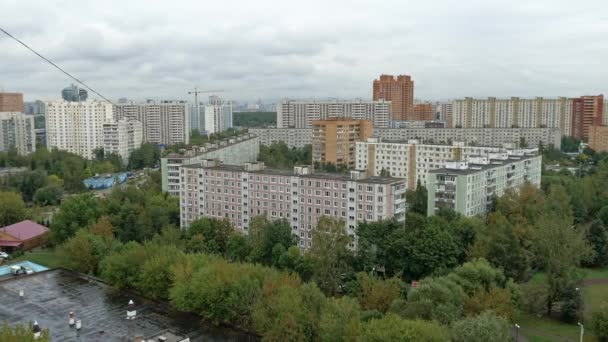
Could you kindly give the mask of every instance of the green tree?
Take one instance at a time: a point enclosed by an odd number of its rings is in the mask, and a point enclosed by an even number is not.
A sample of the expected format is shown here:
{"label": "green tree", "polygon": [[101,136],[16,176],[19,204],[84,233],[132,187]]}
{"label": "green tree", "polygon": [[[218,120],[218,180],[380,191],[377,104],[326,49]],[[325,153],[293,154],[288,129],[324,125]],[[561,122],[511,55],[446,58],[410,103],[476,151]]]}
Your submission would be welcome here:
{"label": "green tree", "polygon": [[145,167],[152,167],[158,164],[160,159],[160,152],[159,147],[155,145],[150,143],[145,143],[139,148],[133,151],[130,155],[128,165],[130,169],[141,169]]}
{"label": "green tree", "polygon": [[169,296],[169,292],[172,282],[172,269],[173,265],[179,262],[183,258],[183,254],[176,246],[164,245],[166,246],[153,244],[155,252],[142,265],[138,279],[135,285],[139,291],[154,299],[161,299],[166,300]]}
{"label": "green tree", "polygon": [[594,252],[593,260],[591,261],[590,265],[597,266],[604,266],[608,264],[608,230],[605,225],[601,220],[595,219],[597,220],[592,221],[587,232],[586,237],[587,240]]}
{"label": "green tree", "polygon": [[348,248],[353,239],[346,233],[344,221],[331,218],[323,215],[319,220],[317,226],[313,232],[312,245],[309,251],[309,255],[314,265],[313,278],[322,290],[329,295],[335,294],[339,290],[340,280],[341,276],[351,271],[352,251]]}
{"label": "green tree", "polygon": [[360,309],[356,300],[346,296],[339,298],[330,298],[324,307],[320,318],[319,337],[321,341],[351,342],[356,341],[361,341],[361,330]]}
{"label": "green tree", "polygon": [[365,273],[362,272],[357,274],[357,280],[359,287],[359,289],[357,297],[362,308],[366,310],[376,310],[383,313],[388,310],[392,302],[400,297],[401,291],[401,281],[396,277],[385,280],[372,277]]}
{"label": "green tree", "polygon": [[26,202],[32,201],[37,190],[44,187],[47,183],[47,177],[46,172],[39,170],[35,170],[24,173],[21,177],[21,183],[19,188],[22,196]]}
{"label": "green tree", "polygon": [[229,260],[242,262],[246,260],[247,256],[251,253],[251,246],[246,236],[237,232],[235,232],[229,236],[226,247],[226,256]]}
{"label": "green tree", "polygon": [[457,342],[475,342],[498,341],[502,341],[506,342],[511,340],[508,321],[504,318],[496,315],[489,311],[487,311],[475,317],[469,317],[454,323],[451,329],[451,333],[452,341]]}
{"label": "green tree", "polygon": [[28,212],[22,199],[20,195],[16,193],[12,192],[0,192],[0,227],[2,227],[16,223],[25,220],[28,216]]}
{"label": "green tree", "polygon": [[32,322],[28,325],[19,324],[14,326],[10,326],[6,320],[0,327],[0,341],[5,342],[50,342],[50,335],[48,329],[42,327],[41,335],[39,338],[35,339],[32,332]]}
{"label": "green tree", "polygon": [[211,253],[222,255],[226,254],[228,242],[230,237],[234,232],[232,225],[228,219],[224,219],[220,220],[212,218],[203,217],[192,222],[187,232],[192,236],[198,234],[202,235],[203,240],[204,252]]}
{"label": "green tree", "polygon": [[455,282],[447,277],[433,278],[428,277],[418,283],[418,287],[413,289],[408,292],[407,300],[408,304],[405,311],[405,316],[409,318],[416,318],[428,320],[434,320],[444,324],[447,324],[455,321],[462,317],[463,312],[465,295],[461,287]]}
{"label": "green tree", "polygon": [[436,342],[449,340],[448,333],[444,327],[434,322],[405,320],[393,314],[389,314],[380,319],[372,319],[363,325],[363,341],[376,342],[392,341],[399,342]]}
{"label": "green tree", "polygon": [[98,255],[95,255],[93,243],[91,240],[96,238],[82,228],[62,246],[62,253],[67,261],[68,259],[67,265],[69,268],[79,272],[93,274],[97,268],[98,264],[100,260]]}
{"label": "green tree", "polygon": [[74,235],[77,230],[88,226],[97,221],[101,214],[101,209],[93,196],[89,194],[82,194],[69,197],[62,202],[58,212],[54,217],[51,225],[51,229],[53,236],[53,240],[57,243],[61,243]]}
{"label": "green tree", "polygon": [[604,342],[608,341],[608,306],[604,304],[598,310],[593,312],[591,316],[591,328],[599,340],[599,341]]}
{"label": "green tree", "polygon": [[83,159],[77,156],[73,155],[69,155],[63,159],[61,168],[64,181],[64,187],[67,192],[78,192],[84,189],[83,181],[85,177],[84,169],[86,165]]}
{"label": "green tree", "polygon": [[290,247],[297,244],[297,238],[293,235],[288,221],[284,220],[269,221],[265,216],[257,216],[252,219],[249,228],[249,239],[251,246],[251,253],[248,259],[253,262],[259,262],[266,265],[277,265],[281,255],[276,255],[273,251],[279,244],[284,252]]}
{"label": "green tree", "polygon": [[44,187],[40,188],[36,191],[33,199],[36,204],[44,206],[51,205],[58,205],[63,195],[63,190],[59,185],[51,184]]}
{"label": "green tree", "polygon": [[406,202],[408,203],[409,211],[415,213],[423,215],[427,215],[427,189],[421,183],[419,179],[417,186],[415,190],[406,190]]}

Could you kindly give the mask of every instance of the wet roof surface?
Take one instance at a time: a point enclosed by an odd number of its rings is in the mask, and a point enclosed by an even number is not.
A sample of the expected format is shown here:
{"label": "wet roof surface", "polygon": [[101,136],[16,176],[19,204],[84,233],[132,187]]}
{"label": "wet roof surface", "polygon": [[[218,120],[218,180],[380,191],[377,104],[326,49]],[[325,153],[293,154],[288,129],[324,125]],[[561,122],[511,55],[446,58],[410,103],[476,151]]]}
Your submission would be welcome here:
{"label": "wet roof surface", "polygon": [[[27,323],[36,319],[42,328],[50,330],[53,341],[75,341],[76,330],[68,326],[68,313],[73,310],[77,319],[82,320],[82,328],[79,334],[81,341],[126,341],[127,336],[131,336],[131,342],[136,334],[150,336],[167,329],[189,336],[191,341],[256,341],[253,337],[230,330],[213,327],[202,322],[200,317],[194,315],[179,313],[168,309],[167,305],[148,300],[125,291],[118,290],[96,279],[62,269],[56,269],[23,276],[0,281],[0,321],[6,321],[10,324]],[[132,321],[126,321],[127,303],[131,298],[135,303],[138,317]],[[18,292],[24,289],[24,299],[19,298]]]}

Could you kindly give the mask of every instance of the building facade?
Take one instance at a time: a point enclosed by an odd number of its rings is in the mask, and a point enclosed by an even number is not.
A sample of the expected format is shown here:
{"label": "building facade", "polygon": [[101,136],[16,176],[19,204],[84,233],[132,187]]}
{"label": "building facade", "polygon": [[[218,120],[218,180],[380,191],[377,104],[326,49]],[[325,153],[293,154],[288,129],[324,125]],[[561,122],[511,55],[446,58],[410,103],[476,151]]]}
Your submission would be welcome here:
{"label": "building facade", "polygon": [[277,105],[277,128],[312,128],[312,122],[316,120],[324,120],[334,118],[341,118],[357,120],[368,120],[373,122],[374,127],[389,127],[390,117],[390,102],[382,100],[374,101],[353,100],[347,101],[340,100],[316,101],[302,101],[284,100]]}
{"label": "building facade", "polygon": [[143,128],[141,122],[134,120],[122,119],[116,122],[103,123],[103,146],[105,154],[116,154],[121,157],[123,164],[127,164],[130,156],[133,151],[141,146],[143,142]]}
{"label": "building facade", "polygon": [[162,191],[167,192],[171,195],[175,196],[179,196],[180,188],[180,175],[179,170],[182,165],[198,164],[201,160],[214,159],[224,163],[239,165],[249,162],[255,162],[259,154],[259,138],[253,134],[246,133],[241,135],[222,140],[207,143],[202,146],[193,146],[189,149],[184,149],[177,153],[166,155],[161,158],[161,171]]}
{"label": "building facade", "polygon": [[44,102],[40,100],[35,100],[37,101],[29,102],[24,102],[24,113],[34,115],[44,115],[45,113],[45,104]]}
{"label": "building facade", "polygon": [[506,144],[512,144],[519,147],[523,142],[525,147],[537,147],[540,143],[544,146],[550,146],[559,149],[561,145],[561,139],[562,135],[560,129],[556,128],[464,128],[430,129],[426,128],[420,129],[414,129],[400,128],[392,129],[374,129],[374,137],[384,140],[409,140],[413,139],[420,140],[426,143],[450,143],[454,141],[461,141],[470,145],[489,146],[496,146],[500,147]]}
{"label": "building facade", "polygon": [[435,119],[435,115],[433,105],[430,103],[420,103],[414,105],[412,115],[411,115],[409,120],[415,120],[428,121],[433,120]]}
{"label": "building facade", "polygon": [[589,133],[589,147],[597,152],[608,152],[608,126],[592,126]]}
{"label": "building facade", "polygon": [[310,167],[295,167],[293,172],[289,171],[265,169],[263,163],[249,163],[241,166],[221,165],[217,160],[205,160],[196,165],[183,166],[180,170],[180,175],[186,180],[181,184],[180,203],[181,226],[186,229],[193,220],[203,217],[226,218],[241,232],[248,233],[250,221],[256,216],[264,215],[270,219],[285,219],[291,224],[293,234],[298,236],[300,249],[310,248],[312,241],[312,233],[320,217],[327,216],[343,220],[347,232],[354,240],[352,248],[356,246],[356,230],[358,222],[395,218],[400,221],[405,220],[405,185],[403,180],[384,177],[367,177],[364,172],[352,171],[350,176],[331,174],[312,174]]}
{"label": "building facade", "polygon": [[222,132],[227,130],[233,127],[233,111],[231,102],[225,103],[220,101],[215,104],[209,104],[204,107],[204,132],[207,134],[212,134]]}
{"label": "building facade", "polygon": [[46,103],[46,123],[47,145],[50,148],[55,148],[77,154],[87,159],[92,159],[94,156],[93,150],[103,147],[103,124],[113,121],[113,114],[112,104],[95,100],[82,102],[54,101]]}
{"label": "building facade", "polygon": [[565,97],[553,98],[546,98],[538,97],[531,99],[515,97],[504,99],[492,97],[485,99],[468,98],[452,101],[452,120],[447,122],[449,127],[460,128],[559,128],[563,135],[571,135],[572,121],[573,100]]}
{"label": "building facade", "polygon": [[23,93],[14,93],[0,92],[0,112],[15,112],[24,113],[24,108]]}
{"label": "building facade", "polygon": [[[437,120],[452,124],[453,120],[453,107],[452,102],[448,101],[441,101],[433,103],[433,109],[436,121]],[[453,128],[450,125],[449,128]]]}
{"label": "building facade", "polygon": [[577,138],[585,141],[589,141],[591,128],[593,126],[599,126],[603,124],[604,102],[603,95],[598,95],[596,96],[580,96],[582,97],[572,99],[573,103],[571,135]]}
{"label": "building facade", "polygon": [[380,175],[385,175],[398,178],[406,178],[407,189],[415,189],[418,183],[426,185],[429,171],[444,167],[448,161],[457,160],[465,160],[473,156],[486,156],[492,153],[507,152],[507,149],[496,147],[469,146],[461,142],[455,142],[451,144],[423,144],[417,140],[401,141],[384,141],[374,138],[356,143],[356,169],[367,170],[368,174],[373,176]]}
{"label": "building facade", "polygon": [[328,120],[319,120],[313,122],[312,142],[312,158],[314,163],[327,164],[331,164],[337,167],[342,166],[351,169],[355,167],[355,150],[357,141],[363,141],[372,136],[373,132],[372,122],[365,120],[353,120],[332,119]]}
{"label": "building facade", "polygon": [[312,129],[304,128],[299,129],[293,128],[249,128],[248,132],[258,136],[260,140],[260,144],[268,146],[274,143],[283,142],[290,148],[301,148],[312,144]]}
{"label": "building facade", "polygon": [[523,152],[519,155],[481,157],[465,161],[455,161],[447,163],[444,168],[430,171],[427,184],[428,194],[428,201],[427,208],[429,216],[433,215],[441,208],[449,208],[466,216],[473,216],[486,214],[495,196],[501,196],[508,189],[518,190],[524,183],[528,182],[536,187],[540,187],[541,175],[541,157],[533,152]]}
{"label": "building facade", "polygon": [[412,120],[412,118],[414,107],[414,82],[409,75],[399,75],[395,77],[392,75],[379,75],[381,76],[373,81],[373,100],[385,100],[391,102],[391,120]]}
{"label": "building facade", "polygon": [[154,101],[150,100],[145,103],[135,103],[119,104],[114,107],[114,119],[119,120],[125,118],[142,122],[143,130],[144,142],[156,144],[171,145],[182,143],[189,144],[190,134],[190,122],[189,107],[185,101]]}
{"label": "building facade", "polygon": [[34,129],[34,117],[20,112],[0,112],[0,151],[7,151],[12,149],[16,149],[17,153],[21,155],[25,155],[35,151],[36,149],[36,135]]}

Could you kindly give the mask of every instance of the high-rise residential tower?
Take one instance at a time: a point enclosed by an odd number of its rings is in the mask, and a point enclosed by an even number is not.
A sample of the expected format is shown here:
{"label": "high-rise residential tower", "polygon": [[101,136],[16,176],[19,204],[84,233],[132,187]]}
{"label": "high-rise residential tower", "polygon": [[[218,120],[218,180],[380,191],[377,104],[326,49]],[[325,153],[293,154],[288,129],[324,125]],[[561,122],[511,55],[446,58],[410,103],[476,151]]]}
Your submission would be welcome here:
{"label": "high-rise residential tower", "polygon": [[124,164],[127,164],[131,153],[142,145],[143,137],[143,130],[141,121],[122,119],[115,122],[108,122],[103,124],[103,143],[104,153],[108,154],[112,153],[120,156]]}
{"label": "high-rise residential tower", "polygon": [[125,118],[142,122],[144,141],[149,143],[158,144],[171,145],[181,143],[188,144],[190,136],[190,126],[189,105],[184,101],[155,101],[149,100],[145,103],[137,103],[119,104],[114,107],[114,119],[119,120]]}
{"label": "high-rise residential tower", "polygon": [[409,75],[399,75],[395,77],[392,75],[380,75],[380,77],[373,81],[373,100],[384,100],[391,101],[391,120],[413,120],[412,116],[414,109],[414,82]]}
{"label": "high-rise residential tower", "polygon": [[36,138],[34,128],[34,120],[33,116],[24,114],[20,112],[0,112],[0,151],[5,151],[15,148],[18,154],[24,155],[35,151],[36,147]]}
{"label": "high-rise residential tower", "polygon": [[50,148],[55,148],[77,154],[85,158],[90,159],[94,158],[94,150],[103,147],[103,124],[113,121],[113,111],[112,104],[107,102],[94,100],[81,102],[55,101],[46,103],[46,123],[47,145]]}
{"label": "high-rise residential tower", "polygon": [[572,99],[573,104],[572,115],[572,124],[571,135],[579,139],[587,141],[589,140],[592,126],[599,126],[603,124],[604,103],[604,99],[603,95],[598,95],[596,96],[580,96],[582,97]]}

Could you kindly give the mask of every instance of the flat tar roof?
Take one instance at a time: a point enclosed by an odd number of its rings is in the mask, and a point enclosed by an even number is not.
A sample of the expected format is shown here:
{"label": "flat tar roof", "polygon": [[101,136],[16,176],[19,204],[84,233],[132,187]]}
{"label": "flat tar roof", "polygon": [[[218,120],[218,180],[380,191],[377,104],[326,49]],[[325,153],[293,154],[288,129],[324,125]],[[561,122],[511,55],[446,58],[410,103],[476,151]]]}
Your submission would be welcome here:
{"label": "flat tar roof", "polygon": [[[55,269],[24,276],[16,277],[0,281],[0,321],[7,321],[11,325],[20,323],[27,324],[31,321],[37,320],[41,328],[50,330],[53,341],[76,341],[76,330],[68,326],[68,316],[70,311],[74,312],[77,319],[82,320],[82,328],[79,333],[81,341],[124,341],[129,335],[133,341],[135,335],[152,336],[164,330],[169,329],[179,334],[187,335],[191,341],[256,341],[256,337],[226,329],[218,328],[204,322],[196,315],[180,313],[170,309],[167,304],[148,300],[127,291],[118,290],[97,279],[63,269]],[[132,321],[126,320],[127,303],[131,298],[134,302],[138,317]],[[24,299],[19,298],[19,290],[24,290]]]}

